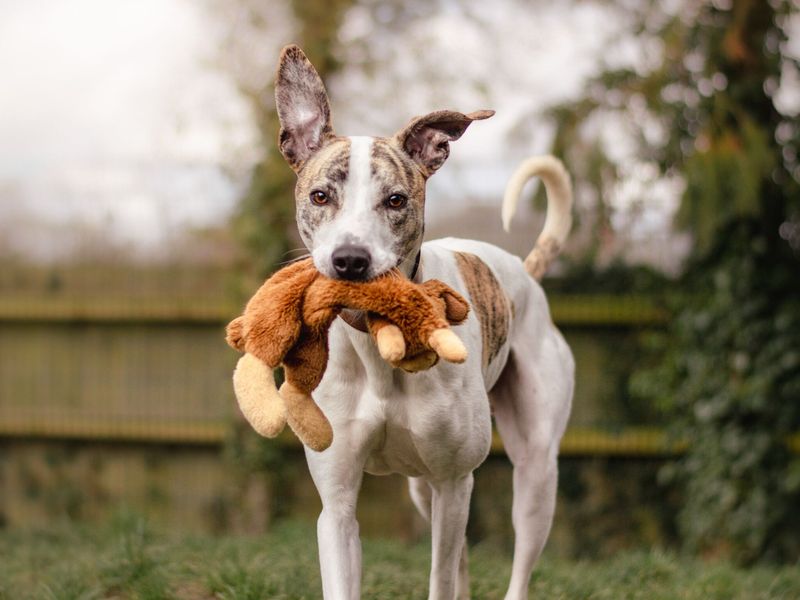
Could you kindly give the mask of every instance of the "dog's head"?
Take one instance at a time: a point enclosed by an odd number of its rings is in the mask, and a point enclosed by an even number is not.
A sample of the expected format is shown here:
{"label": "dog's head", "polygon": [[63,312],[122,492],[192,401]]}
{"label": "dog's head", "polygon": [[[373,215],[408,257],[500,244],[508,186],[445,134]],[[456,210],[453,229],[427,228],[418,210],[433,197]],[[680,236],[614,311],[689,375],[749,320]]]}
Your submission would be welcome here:
{"label": "dog's head", "polygon": [[279,137],[281,153],[298,176],[295,191],[297,223],[302,240],[311,252],[317,270],[330,277],[357,280],[369,279],[397,267],[409,274],[421,244],[424,227],[425,184],[428,178],[439,169],[449,155],[449,142],[458,139],[473,121],[492,117],[493,111],[480,111],[468,114],[445,110],[418,117],[390,138],[370,137],[339,137],[333,131],[329,102],[323,83],[313,67],[298,46],[287,46],[281,54],[276,81],[276,103],[281,127]]}

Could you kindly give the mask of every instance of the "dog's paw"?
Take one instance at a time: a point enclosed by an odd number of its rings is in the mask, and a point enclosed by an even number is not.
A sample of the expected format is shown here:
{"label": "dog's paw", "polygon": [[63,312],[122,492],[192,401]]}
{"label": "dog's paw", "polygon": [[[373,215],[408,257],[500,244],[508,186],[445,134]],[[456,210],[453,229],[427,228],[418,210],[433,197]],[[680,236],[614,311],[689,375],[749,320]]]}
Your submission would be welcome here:
{"label": "dog's paw", "polygon": [[429,338],[428,342],[430,346],[440,357],[449,362],[458,363],[463,363],[467,357],[467,350],[463,343],[453,331],[448,328],[442,328],[434,331]]}

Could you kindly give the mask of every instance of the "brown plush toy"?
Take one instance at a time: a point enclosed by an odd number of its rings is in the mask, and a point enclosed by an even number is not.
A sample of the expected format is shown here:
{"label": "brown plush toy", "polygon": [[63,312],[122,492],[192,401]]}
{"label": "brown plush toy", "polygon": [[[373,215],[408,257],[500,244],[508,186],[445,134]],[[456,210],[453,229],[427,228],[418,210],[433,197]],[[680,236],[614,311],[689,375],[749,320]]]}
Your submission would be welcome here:
{"label": "brown plush toy", "polygon": [[[345,308],[367,312],[367,324],[382,357],[395,366],[411,371],[429,368],[441,357],[450,362],[463,362],[466,358],[466,350],[462,342],[449,328],[449,324],[459,324],[466,319],[469,309],[467,301],[450,287],[435,279],[417,285],[395,271],[364,283],[329,279],[317,271],[311,259],[305,259],[282,269],[269,278],[249,301],[243,315],[233,320],[227,327],[227,341],[232,347],[245,353],[234,372],[234,389],[243,414],[257,432],[267,437],[275,437],[287,422],[304,444],[317,451],[322,451],[332,444],[333,434],[330,423],[310,395],[322,379],[328,361],[328,330],[336,316]],[[285,382],[278,393],[271,371],[281,364],[285,367]]]}

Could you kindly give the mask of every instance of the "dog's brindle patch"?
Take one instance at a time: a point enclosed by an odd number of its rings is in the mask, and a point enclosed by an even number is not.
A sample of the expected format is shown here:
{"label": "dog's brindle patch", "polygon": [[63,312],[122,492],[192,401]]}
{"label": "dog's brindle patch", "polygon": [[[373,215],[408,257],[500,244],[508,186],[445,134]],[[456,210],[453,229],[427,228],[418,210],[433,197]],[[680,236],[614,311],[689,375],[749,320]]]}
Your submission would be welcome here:
{"label": "dog's brindle patch", "polygon": [[508,298],[491,270],[480,258],[473,254],[464,252],[454,252],[458,268],[466,286],[470,297],[471,303],[481,325],[483,367],[487,367],[496,356],[507,339],[509,330],[511,308]]}
{"label": "dog's brindle patch", "polygon": [[392,250],[398,258],[398,264],[418,248],[424,229],[425,179],[413,160],[401,149],[394,139],[375,138],[372,145],[371,160],[371,171],[380,199],[385,199],[395,193],[404,194],[409,200],[405,208],[397,210],[382,206],[392,232],[393,241]]}
{"label": "dog's brindle patch", "polygon": [[524,262],[526,269],[531,276],[539,282],[546,272],[547,268],[559,253],[561,249],[557,241],[549,237],[538,240],[534,248],[525,259]]}
{"label": "dog's brindle patch", "polygon": [[[349,173],[350,139],[343,137],[338,137],[326,145],[316,154],[298,171],[295,189],[296,209],[296,219],[301,238],[307,247],[311,249],[314,232],[324,223],[333,219],[342,205],[344,187]],[[317,190],[325,192],[330,200],[329,206],[315,206],[310,199],[310,193]]]}

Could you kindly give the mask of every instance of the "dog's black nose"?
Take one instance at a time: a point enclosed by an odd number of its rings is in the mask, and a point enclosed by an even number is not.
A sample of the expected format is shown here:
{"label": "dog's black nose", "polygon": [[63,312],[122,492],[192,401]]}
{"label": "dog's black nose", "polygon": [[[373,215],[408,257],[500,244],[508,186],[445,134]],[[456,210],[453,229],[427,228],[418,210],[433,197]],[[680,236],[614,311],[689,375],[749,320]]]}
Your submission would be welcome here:
{"label": "dog's black nose", "polygon": [[361,246],[346,245],[338,248],[332,253],[332,262],[334,270],[338,277],[348,280],[366,280],[371,261],[370,253]]}

